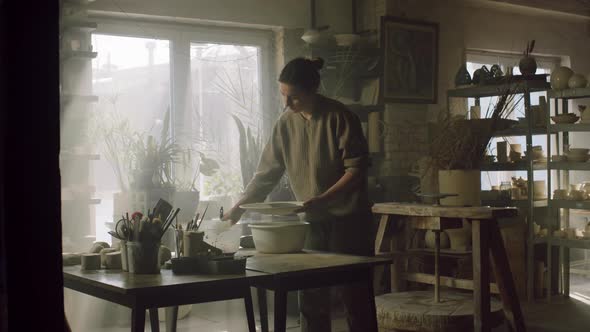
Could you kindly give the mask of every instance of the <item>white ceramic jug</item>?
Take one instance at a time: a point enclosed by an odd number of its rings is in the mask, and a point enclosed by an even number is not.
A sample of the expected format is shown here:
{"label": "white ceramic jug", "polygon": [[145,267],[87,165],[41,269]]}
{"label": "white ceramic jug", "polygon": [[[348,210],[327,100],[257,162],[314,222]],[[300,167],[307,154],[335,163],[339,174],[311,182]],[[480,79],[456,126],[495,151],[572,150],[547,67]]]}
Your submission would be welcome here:
{"label": "white ceramic jug", "polygon": [[586,108],[586,105],[578,105],[578,109],[580,113],[581,120],[579,121],[582,123],[590,123],[590,112],[585,112]]}

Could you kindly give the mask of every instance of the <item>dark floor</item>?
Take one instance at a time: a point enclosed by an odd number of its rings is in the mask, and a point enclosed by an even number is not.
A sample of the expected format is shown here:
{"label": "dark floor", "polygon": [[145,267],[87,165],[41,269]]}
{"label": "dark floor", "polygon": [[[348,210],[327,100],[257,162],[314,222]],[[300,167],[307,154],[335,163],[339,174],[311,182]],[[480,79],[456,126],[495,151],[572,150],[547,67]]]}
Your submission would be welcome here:
{"label": "dark floor", "polygon": [[[551,304],[541,301],[533,303],[523,303],[522,305],[528,332],[575,332],[590,331],[590,277],[572,276],[571,287],[571,297],[567,299],[560,297],[554,298]],[[72,324],[73,331],[106,332],[118,332],[129,331],[129,322],[130,310],[117,306],[68,290],[65,294],[68,317]],[[191,308],[189,314],[178,321],[177,331],[230,332],[246,332],[247,328],[243,302],[239,300],[226,301],[202,304],[197,304],[185,308]],[[290,312],[287,323],[288,331],[299,331],[298,317],[296,313],[295,297],[291,296]],[[332,331],[343,332],[348,331],[342,314],[335,314],[333,318],[333,326]],[[87,317],[96,317],[97,312],[103,313],[103,322],[89,321]],[[496,332],[508,331],[507,327],[503,326],[492,330]],[[149,331],[149,318],[146,322],[146,331]],[[161,330],[166,331],[162,321],[160,325]],[[272,327],[272,312],[269,323]],[[257,326],[259,330],[260,326],[257,318]],[[96,327],[89,328],[90,324]]]}

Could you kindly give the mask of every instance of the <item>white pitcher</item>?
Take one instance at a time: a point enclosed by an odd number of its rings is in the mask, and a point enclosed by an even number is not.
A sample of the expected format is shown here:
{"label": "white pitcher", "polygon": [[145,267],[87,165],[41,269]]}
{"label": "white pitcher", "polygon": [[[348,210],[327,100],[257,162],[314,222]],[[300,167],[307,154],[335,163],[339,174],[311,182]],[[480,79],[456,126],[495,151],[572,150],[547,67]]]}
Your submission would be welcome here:
{"label": "white pitcher", "polygon": [[578,105],[578,109],[580,113],[581,120],[579,121],[582,123],[590,123],[590,112],[585,112],[586,108],[586,105]]}

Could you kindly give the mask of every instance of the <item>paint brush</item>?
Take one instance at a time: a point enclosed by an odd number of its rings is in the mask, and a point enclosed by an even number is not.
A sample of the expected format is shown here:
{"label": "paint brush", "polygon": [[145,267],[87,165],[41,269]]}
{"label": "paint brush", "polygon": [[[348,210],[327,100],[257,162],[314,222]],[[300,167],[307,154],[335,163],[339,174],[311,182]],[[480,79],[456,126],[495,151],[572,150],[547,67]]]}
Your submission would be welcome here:
{"label": "paint brush", "polygon": [[200,221],[197,225],[196,230],[197,232],[199,228],[203,221],[209,205],[208,203],[204,211]]}

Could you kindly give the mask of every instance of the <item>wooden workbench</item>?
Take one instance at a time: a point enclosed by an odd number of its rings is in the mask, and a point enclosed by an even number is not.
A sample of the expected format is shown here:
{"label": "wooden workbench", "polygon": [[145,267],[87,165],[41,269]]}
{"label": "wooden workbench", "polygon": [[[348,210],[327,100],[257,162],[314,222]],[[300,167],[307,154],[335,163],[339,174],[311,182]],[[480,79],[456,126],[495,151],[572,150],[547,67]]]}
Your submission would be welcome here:
{"label": "wooden workbench", "polygon": [[[438,273],[438,258],[440,251],[438,244],[435,250],[435,275],[432,279],[435,286],[435,301],[439,300],[439,285],[454,286],[462,283],[463,288],[473,289],[474,305],[474,331],[490,331],[491,327],[490,306],[490,256],[493,260],[495,277],[498,291],[502,300],[504,313],[513,331],[525,331],[525,327],[521,309],[497,219],[517,216],[518,212],[516,208],[509,207],[503,208],[481,207],[456,207],[407,203],[376,203],[372,209],[373,213],[382,215],[380,219],[375,245],[376,255],[386,252],[394,252],[403,248],[394,239],[387,241],[389,236],[406,223],[417,229],[434,230],[436,237],[436,243],[440,241],[440,231],[451,228],[461,228],[464,220],[471,222],[472,235],[473,281],[463,280],[458,280],[448,277],[440,277]],[[394,258],[392,267],[397,275],[401,273],[401,259]]]}

